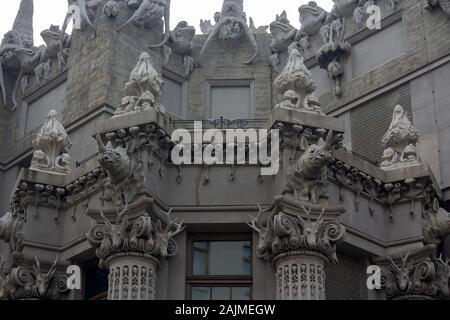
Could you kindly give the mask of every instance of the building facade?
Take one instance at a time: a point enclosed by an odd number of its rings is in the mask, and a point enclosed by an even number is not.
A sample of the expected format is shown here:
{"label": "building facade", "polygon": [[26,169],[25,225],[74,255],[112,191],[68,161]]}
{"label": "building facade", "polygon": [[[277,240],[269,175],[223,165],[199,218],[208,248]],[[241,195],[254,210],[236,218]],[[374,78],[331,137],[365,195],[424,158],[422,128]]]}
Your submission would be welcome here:
{"label": "building facade", "polygon": [[[170,31],[170,0],[103,0],[69,1],[68,14],[61,28],[53,25],[41,33],[45,46],[33,46],[33,0],[22,0],[16,20],[0,45],[0,140],[0,213],[0,299],[221,300],[445,299],[449,296],[450,254],[446,239],[450,231],[450,116],[450,2],[446,0],[336,1],[331,13],[312,2],[301,5],[298,12],[281,11],[270,26],[256,27],[243,10],[243,0],[225,0],[212,20],[200,21],[200,31],[182,21]],[[280,168],[267,175],[270,164],[251,161],[252,155],[261,155],[263,149]],[[244,139],[221,141],[221,135],[231,132],[244,135]],[[288,19],[300,19],[301,27],[297,31]],[[214,161],[198,161],[198,155],[209,155]],[[70,275],[77,267],[82,271],[78,280]],[[71,36],[66,33],[68,22],[75,22]],[[373,271],[373,288],[368,283],[368,269]],[[254,141],[251,134],[258,133],[260,141]],[[71,281],[81,286],[72,291]],[[220,161],[234,155],[233,161]]]}

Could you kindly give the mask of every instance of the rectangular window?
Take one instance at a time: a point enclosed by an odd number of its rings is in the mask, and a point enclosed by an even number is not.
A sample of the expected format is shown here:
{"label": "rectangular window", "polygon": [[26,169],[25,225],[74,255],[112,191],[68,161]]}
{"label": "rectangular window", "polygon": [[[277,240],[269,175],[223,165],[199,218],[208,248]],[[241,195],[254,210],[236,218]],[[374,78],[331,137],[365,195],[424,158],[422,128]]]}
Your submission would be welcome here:
{"label": "rectangular window", "polygon": [[166,110],[178,116],[182,116],[183,92],[183,84],[166,77],[164,77],[163,94],[163,105],[165,106]]}
{"label": "rectangular window", "polygon": [[236,119],[250,119],[254,117],[254,80],[211,80],[207,82],[207,99],[206,103],[208,112],[207,116],[211,119],[217,119],[221,118],[233,120]]}
{"label": "rectangular window", "polygon": [[250,300],[252,288],[252,247],[250,234],[234,234],[212,235],[199,234],[190,236],[189,244],[190,252],[188,262],[187,295],[188,299],[197,300]]}

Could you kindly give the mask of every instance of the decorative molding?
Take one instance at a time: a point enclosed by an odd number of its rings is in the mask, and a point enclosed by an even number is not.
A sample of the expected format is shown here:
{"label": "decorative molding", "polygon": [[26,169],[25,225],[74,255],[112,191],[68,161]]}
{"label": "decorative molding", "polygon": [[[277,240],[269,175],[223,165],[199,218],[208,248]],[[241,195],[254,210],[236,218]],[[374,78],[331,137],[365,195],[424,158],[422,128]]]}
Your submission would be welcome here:
{"label": "decorative molding", "polygon": [[42,271],[40,262],[36,256],[35,263],[31,268],[25,264],[22,267],[15,262],[7,261],[0,261],[0,300],[61,300],[68,293],[67,282],[67,276],[62,274],[57,274],[57,259],[52,263],[47,272]]}
{"label": "decorative molding", "polygon": [[[338,212],[333,208],[328,208],[318,205],[309,204],[309,206],[303,202],[293,201],[283,196],[275,197],[273,205],[265,210],[260,208],[257,218],[252,218],[252,221],[248,225],[259,234],[259,238],[257,246],[257,251],[258,257],[270,260],[277,261],[277,256],[291,251],[302,250],[307,250],[320,253],[333,263],[337,263],[336,249],[336,245],[342,241],[345,234],[345,227],[339,223],[334,222],[336,216],[339,216],[342,212]],[[313,216],[318,217],[314,220]]]}
{"label": "decorative molding", "polygon": [[378,265],[382,267],[382,287],[385,292],[388,299],[397,300],[416,300],[437,299],[448,296],[450,293],[449,285],[450,271],[449,259],[443,260],[442,256],[437,257],[435,246],[428,246],[412,254],[408,253],[394,257],[388,257],[389,262],[381,260]]}
{"label": "decorative molding", "polygon": [[120,212],[117,210],[113,225],[101,209],[99,213],[104,223],[96,223],[87,234],[87,240],[93,247],[97,248],[96,255],[100,259],[99,266],[101,269],[109,265],[108,261],[118,254],[122,254],[129,255],[129,253],[138,254],[144,256],[150,256],[159,261],[170,256],[174,256],[177,252],[177,244],[172,238],[184,230],[182,223],[170,220],[170,212],[163,212],[153,205],[143,207],[144,213],[142,213],[131,223],[129,216],[130,209],[127,203]]}

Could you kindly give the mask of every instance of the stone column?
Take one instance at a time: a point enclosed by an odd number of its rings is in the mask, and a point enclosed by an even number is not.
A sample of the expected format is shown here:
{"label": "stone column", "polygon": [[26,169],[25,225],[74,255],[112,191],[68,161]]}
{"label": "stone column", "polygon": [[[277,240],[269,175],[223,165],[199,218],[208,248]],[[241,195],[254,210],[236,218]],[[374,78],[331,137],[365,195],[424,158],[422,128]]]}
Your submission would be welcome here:
{"label": "stone column", "polygon": [[138,255],[131,253],[127,254],[121,254],[110,257],[106,262],[109,268],[108,300],[156,300],[156,286],[158,269],[160,264],[158,260],[151,256],[147,255]]}
{"label": "stone column", "polygon": [[312,251],[305,250],[303,251],[295,251],[284,254],[278,255],[274,260],[276,271],[277,293],[277,300],[325,300],[325,266],[328,259],[322,254]]}

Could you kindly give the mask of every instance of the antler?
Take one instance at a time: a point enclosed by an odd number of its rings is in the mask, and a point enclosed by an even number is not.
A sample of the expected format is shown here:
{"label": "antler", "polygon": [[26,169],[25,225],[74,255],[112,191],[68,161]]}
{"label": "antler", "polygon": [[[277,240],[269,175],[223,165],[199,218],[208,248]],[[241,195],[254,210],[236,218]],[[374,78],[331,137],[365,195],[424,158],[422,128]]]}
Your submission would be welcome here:
{"label": "antler", "polygon": [[186,226],[183,226],[183,221],[182,221],[179,223],[177,223],[177,220],[175,220],[169,225],[173,226],[174,225],[176,226],[176,230],[174,231],[169,231],[169,237],[173,237],[180,233],[184,230]]}
{"label": "antler", "polygon": [[323,222],[323,219],[322,219],[325,212],[325,207],[322,207],[322,210],[317,221],[316,220],[316,224],[321,224],[319,223]]}
{"label": "antler", "polygon": [[100,214],[105,224],[109,230],[110,231],[112,231],[114,227],[106,217],[104,214],[103,210],[100,210]]}
{"label": "antler", "polygon": [[36,262],[35,266],[33,266],[35,270],[36,274],[40,274],[41,270],[40,269],[40,263],[36,255],[35,258],[35,262]]}
{"label": "antler", "polygon": [[403,269],[407,264],[407,262],[409,255],[409,253],[407,253],[404,257],[400,258],[402,259],[402,265]]}
{"label": "antler", "polygon": [[308,221],[311,221],[310,214],[311,216],[312,208],[312,204],[310,204],[310,206],[308,210],[305,207],[303,203],[302,202],[301,208],[302,206],[303,211],[306,213]]}
{"label": "antler", "polygon": [[257,215],[256,218],[250,215],[249,216],[251,220],[252,221],[246,224],[252,229],[259,233],[261,232],[261,228],[259,226],[258,228],[259,220],[260,218],[263,211],[264,211],[260,204],[257,204],[257,206],[259,210]]}
{"label": "antler", "polygon": [[122,218],[126,213],[128,210],[128,201],[125,201],[125,205],[123,210],[121,212],[116,208],[117,215],[115,223],[116,223],[116,227],[119,224]]}
{"label": "antler", "polygon": [[398,272],[402,271],[401,270],[390,255],[388,255],[388,259],[390,260],[391,264],[396,271]]}
{"label": "antler", "polygon": [[49,270],[47,274],[47,277],[51,277],[56,270],[57,263],[58,261],[58,257],[56,257]]}

